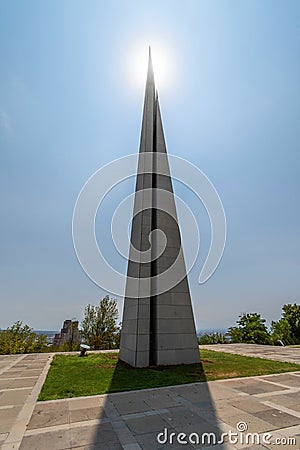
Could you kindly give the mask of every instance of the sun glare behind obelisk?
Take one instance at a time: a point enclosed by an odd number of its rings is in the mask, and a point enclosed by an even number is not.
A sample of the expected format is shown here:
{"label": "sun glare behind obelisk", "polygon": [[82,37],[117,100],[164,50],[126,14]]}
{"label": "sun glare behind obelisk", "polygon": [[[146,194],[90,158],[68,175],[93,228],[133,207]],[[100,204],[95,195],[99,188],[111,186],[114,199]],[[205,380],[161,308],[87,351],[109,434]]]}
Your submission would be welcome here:
{"label": "sun glare behind obelisk", "polygon": [[[170,52],[167,52],[165,48],[156,44],[152,45],[150,41],[148,48],[151,47],[152,60],[153,68],[155,76],[155,81],[157,88],[161,91],[165,89],[166,85],[170,83],[171,63]],[[133,52],[132,63],[132,78],[135,82],[135,86],[139,86],[144,85],[147,73],[148,59],[147,49],[146,45],[142,45],[135,48]]]}

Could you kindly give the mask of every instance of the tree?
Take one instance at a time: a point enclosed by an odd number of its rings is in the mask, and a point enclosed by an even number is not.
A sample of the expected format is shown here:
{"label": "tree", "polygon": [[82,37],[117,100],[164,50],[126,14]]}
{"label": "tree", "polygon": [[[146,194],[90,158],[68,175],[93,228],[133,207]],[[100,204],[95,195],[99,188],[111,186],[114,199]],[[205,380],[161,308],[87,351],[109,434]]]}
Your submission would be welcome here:
{"label": "tree", "polygon": [[239,316],[239,320],[237,320],[237,327],[230,327],[227,334],[231,339],[231,343],[240,343],[269,344],[270,342],[270,335],[265,324],[266,320],[262,318],[260,314],[256,313],[244,313]]}
{"label": "tree", "polygon": [[106,349],[117,348],[119,343],[120,328],[117,324],[118,313],[116,300],[112,299],[111,300],[108,295],[99,302],[99,306],[95,306],[90,304],[85,307],[84,318],[81,324],[82,334],[86,342],[94,349]]}
{"label": "tree", "polygon": [[25,324],[23,325],[22,321],[17,321],[10,327],[5,330],[0,330],[0,354],[10,354],[23,353],[40,352],[46,350],[46,343],[47,337],[44,335],[37,336],[37,335],[29,326]]}
{"label": "tree", "polygon": [[300,344],[300,305],[294,304],[288,304],[284,305],[282,309],[283,311],[281,319],[277,321],[272,321],[271,326],[272,339],[275,344],[278,340],[282,340],[286,345]]}
{"label": "tree", "polygon": [[294,343],[294,342],[291,331],[289,322],[286,319],[282,318],[280,320],[271,322],[271,335],[273,344],[277,344],[279,342],[277,341],[281,341],[286,345],[290,345]]}
{"label": "tree", "polygon": [[227,343],[226,336],[222,333],[216,332],[214,333],[206,333],[199,337],[198,339],[198,343],[203,345],[214,344],[222,344]]}

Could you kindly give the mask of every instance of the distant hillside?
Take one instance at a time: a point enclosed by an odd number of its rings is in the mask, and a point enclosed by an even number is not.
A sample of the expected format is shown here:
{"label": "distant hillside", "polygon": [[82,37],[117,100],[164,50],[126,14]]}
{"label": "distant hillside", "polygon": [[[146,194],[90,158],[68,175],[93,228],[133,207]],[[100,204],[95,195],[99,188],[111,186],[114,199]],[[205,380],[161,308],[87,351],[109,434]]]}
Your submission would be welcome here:
{"label": "distant hillside", "polygon": [[205,334],[209,334],[218,333],[225,334],[227,331],[227,329],[216,328],[213,328],[209,329],[202,329],[197,330],[197,336],[200,337]]}
{"label": "distant hillside", "polygon": [[46,335],[47,337],[51,337],[55,335],[55,334],[59,332],[60,331],[53,330],[55,331],[51,330],[34,330],[34,332],[38,335]]}

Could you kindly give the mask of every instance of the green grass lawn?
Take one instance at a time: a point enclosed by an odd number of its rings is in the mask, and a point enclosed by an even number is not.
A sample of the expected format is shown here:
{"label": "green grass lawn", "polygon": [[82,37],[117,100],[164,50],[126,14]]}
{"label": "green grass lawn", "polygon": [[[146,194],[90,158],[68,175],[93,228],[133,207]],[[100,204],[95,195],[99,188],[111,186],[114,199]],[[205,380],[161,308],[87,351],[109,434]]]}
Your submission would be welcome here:
{"label": "green grass lawn", "polygon": [[62,398],[85,396],[107,393],[182,384],[202,381],[278,373],[300,370],[300,366],[296,364],[279,362],[257,358],[235,355],[207,350],[201,350],[201,364],[170,366],[157,368],[135,369],[119,361],[117,353],[91,354],[81,358],[76,355],[56,355],[53,360],[44,385],[39,396],[39,400],[52,400]]}

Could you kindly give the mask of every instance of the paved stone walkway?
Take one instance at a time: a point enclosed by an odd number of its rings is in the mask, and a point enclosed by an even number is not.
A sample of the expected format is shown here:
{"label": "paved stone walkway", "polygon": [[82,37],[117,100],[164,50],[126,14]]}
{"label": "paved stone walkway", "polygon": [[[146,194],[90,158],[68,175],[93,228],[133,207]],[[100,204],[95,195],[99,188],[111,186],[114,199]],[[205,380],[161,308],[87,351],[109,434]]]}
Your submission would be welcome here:
{"label": "paved stone walkway", "polygon": [[35,406],[38,395],[43,384],[52,358],[51,354],[31,354],[29,355],[0,355],[0,448],[4,450],[18,448],[23,436]]}
{"label": "paved stone walkway", "polygon": [[[31,450],[57,450],[61,449],[96,450],[181,449],[203,448],[208,446],[208,435],[202,443],[203,433],[214,433],[218,441],[222,433],[237,432],[237,423],[241,427],[248,428],[246,432],[240,431],[238,435],[239,443],[230,442],[228,435],[222,444],[211,445],[211,450],[230,449],[259,450],[273,449],[300,450],[300,372],[226,380],[112,394],[44,402],[35,402],[47,372],[52,355],[48,354],[39,355],[5,356],[0,357],[0,448],[4,450],[12,449]],[[254,441],[245,442],[247,433],[259,433],[253,436]],[[185,440],[192,439],[188,444],[178,444],[177,439]],[[161,442],[168,441],[162,445],[157,442],[157,436],[160,432]],[[265,432],[272,435],[266,437]],[[213,444],[213,434],[210,438]],[[287,442],[291,438],[296,440]]]}
{"label": "paved stone walkway", "polygon": [[218,344],[214,345],[200,345],[200,350],[201,348],[229,353],[237,354],[245,356],[257,357],[279,361],[284,362],[289,362],[296,363],[300,364],[300,348],[294,347],[287,347],[267,345],[247,344]]}

